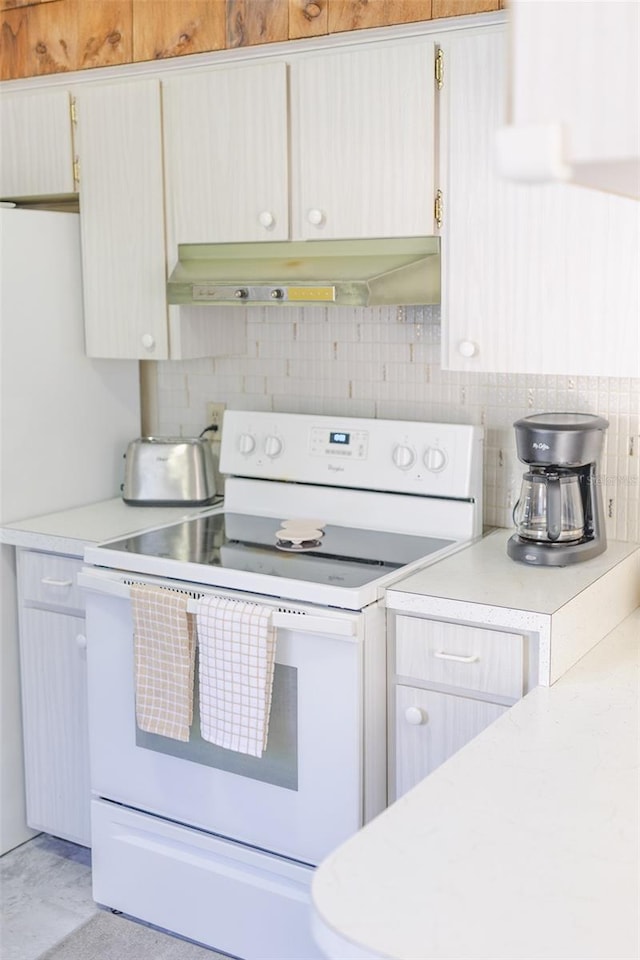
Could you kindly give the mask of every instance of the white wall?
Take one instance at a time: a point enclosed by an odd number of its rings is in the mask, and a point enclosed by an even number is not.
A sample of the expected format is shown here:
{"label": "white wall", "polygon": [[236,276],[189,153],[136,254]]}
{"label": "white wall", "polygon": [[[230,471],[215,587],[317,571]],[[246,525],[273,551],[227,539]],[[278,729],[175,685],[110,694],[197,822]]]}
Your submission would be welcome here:
{"label": "white wall", "polygon": [[250,308],[247,328],[248,350],[246,356],[159,363],[157,371],[157,433],[161,435],[197,435],[206,424],[206,402],[219,400],[232,408],[472,423],[485,425],[485,523],[510,527],[512,507],[517,497],[523,467],[516,457],[512,423],[518,417],[537,412],[568,410],[598,413],[610,420],[601,472],[609,538],[640,542],[640,380],[612,378],[451,373],[441,370],[437,324],[427,322],[438,311],[407,309],[407,315],[426,318],[422,325],[401,320],[395,308],[275,308]]}

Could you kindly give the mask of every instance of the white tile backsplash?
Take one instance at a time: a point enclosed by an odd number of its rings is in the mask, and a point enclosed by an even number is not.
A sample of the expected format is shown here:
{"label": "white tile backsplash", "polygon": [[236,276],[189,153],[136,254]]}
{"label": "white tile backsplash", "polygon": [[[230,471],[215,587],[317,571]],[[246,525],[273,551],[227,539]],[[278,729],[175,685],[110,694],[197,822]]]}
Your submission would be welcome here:
{"label": "white tile backsplash", "polygon": [[355,308],[266,308],[247,309],[246,354],[201,360],[161,362],[157,366],[157,434],[197,435],[206,424],[206,404],[210,401],[224,402],[230,408],[481,424],[485,427],[485,523],[511,527],[511,512],[517,497],[523,468],[516,456],[512,422],[519,417],[536,412],[570,410],[596,413],[610,420],[601,467],[608,535],[612,539],[640,542],[640,379],[618,378],[501,374],[476,374],[445,371],[440,368],[437,308]]}

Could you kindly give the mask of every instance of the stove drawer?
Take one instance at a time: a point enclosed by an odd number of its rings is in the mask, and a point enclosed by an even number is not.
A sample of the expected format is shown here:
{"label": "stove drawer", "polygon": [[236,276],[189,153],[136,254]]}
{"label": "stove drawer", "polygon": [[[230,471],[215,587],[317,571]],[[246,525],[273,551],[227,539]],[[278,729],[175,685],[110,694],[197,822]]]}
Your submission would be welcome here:
{"label": "stove drawer", "polygon": [[19,554],[20,586],[21,603],[82,614],[84,603],[83,590],[77,585],[77,576],[81,569],[83,562],[81,558],[71,557],[20,549]]}
{"label": "stove drawer", "polygon": [[310,890],[313,868],[216,836],[96,798],[92,801],[93,895],[96,902],[215,949],[250,960],[319,960],[322,955],[313,941],[310,928]]}
{"label": "stove drawer", "polygon": [[516,700],[522,696],[524,683],[524,638],[520,635],[482,628],[411,617],[399,616],[396,620],[395,672],[398,676],[440,686],[460,688],[478,693]]}

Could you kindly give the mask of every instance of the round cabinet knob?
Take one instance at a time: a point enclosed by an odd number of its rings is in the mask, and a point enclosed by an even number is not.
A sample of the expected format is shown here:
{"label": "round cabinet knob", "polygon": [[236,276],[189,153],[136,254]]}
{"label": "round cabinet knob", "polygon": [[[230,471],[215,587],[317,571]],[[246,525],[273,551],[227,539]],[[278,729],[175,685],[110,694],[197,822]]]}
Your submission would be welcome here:
{"label": "round cabinet knob", "polygon": [[427,715],[425,711],[418,707],[408,707],[405,712],[405,720],[412,725],[420,725],[427,722]]}
{"label": "round cabinet knob", "polygon": [[316,226],[322,225],[325,221],[325,216],[322,210],[315,208],[308,210],[307,216],[308,222],[313,225]]}
{"label": "round cabinet knob", "polygon": [[248,296],[248,291],[244,288],[239,288],[234,291],[234,297],[237,299],[246,299]]}
{"label": "round cabinet knob", "polygon": [[258,217],[259,223],[266,229],[272,227],[275,223],[275,219],[273,214],[269,210],[261,211]]}
{"label": "round cabinet knob", "polygon": [[392,457],[394,465],[402,470],[408,470],[415,462],[415,453],[409,446],[398,444],[393,451]]}
{"label": "round cabinet knob", "polygon": [[477,355],[478,351],[478,347],[477,344],[469,340],[462,340],[458,346],[458,351],[460,355],[466,358],[471,358]]}
{"label": "round cabinet knob", "polygon": [[79,649],[86,649],[87,645],[87,640],[86,636],[82,634],[78,634],[76,637],[76,644]]}
{"label": "round cabinet knob", "polygon": [[445,450],[437,447],[428,447],[424,455],[424,464],[430,472],[436,473],[442,471],[446,465],[447,461]]}
{"label": "round cabinet knob", "polygon": [[142,345],[145,350],[154,350],[156,342],[154,337],[150,333],[146,333],[142,335],[141,340]]}
{"label": "round cabinet knob", "polygon": [[243,454],[248,455],[255,449],[255,438],[250,434],[240,434],[238,442],[239,451]]}
{"label": "round cabinet knob", "polygon": [[275,436],[268,436],[265,441],[264,446],[264,451],[267,456],[271,458],[277,457],[282,451],[283,446],[281,440]]}

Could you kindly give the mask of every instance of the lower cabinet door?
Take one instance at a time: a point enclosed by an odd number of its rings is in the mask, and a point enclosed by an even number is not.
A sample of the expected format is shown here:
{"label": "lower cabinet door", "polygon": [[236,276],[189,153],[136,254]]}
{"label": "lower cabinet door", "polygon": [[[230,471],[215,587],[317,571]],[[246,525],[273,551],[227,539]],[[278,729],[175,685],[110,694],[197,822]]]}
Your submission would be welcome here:
{"label": "lower cabinet door", "polygon": [[84,644],[84,619],[74,616],[28,608],[21,608],[21,671],[23,726],[28,824],[32,827],[86,846],[90,846],[90,793],[86,677],[86,650]]}
{"label": "lower cabinet door", "polygon": [[395,746],[395,799],[409,790],[504,713],[509,707],[465,697],[398,685],[396,689]]}

